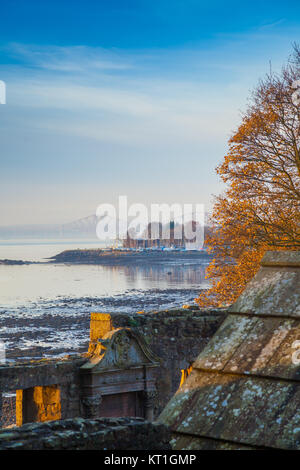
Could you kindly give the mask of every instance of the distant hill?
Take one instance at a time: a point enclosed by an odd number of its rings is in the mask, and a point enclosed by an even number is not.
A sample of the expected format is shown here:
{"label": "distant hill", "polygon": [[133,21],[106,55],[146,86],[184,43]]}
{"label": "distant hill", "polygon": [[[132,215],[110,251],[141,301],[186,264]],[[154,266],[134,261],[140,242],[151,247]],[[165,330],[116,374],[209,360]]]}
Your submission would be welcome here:
{"label": "distant hill", "polygon": [[[47,239],[51,238],[58,239],[74,239],[72,238],[81,239],[93,239],[98,240],[96,233],[96,226],[100,219],[95,215],[91,215],[86,217],[63,224],[32,224],[22,225],[0,226],[0,239]],[[128,217],[128,224],[135,218],[133,217]],[[152,222],[153,226],[158,223]]]}
{"label": "distant hill", "polygon": [[96,234],[96,227],[98,220],[97,215],[93,215],[64,224],[36,224],[22,225],[0,226],[0,239],[21,238],[93,238],[97,239]]}

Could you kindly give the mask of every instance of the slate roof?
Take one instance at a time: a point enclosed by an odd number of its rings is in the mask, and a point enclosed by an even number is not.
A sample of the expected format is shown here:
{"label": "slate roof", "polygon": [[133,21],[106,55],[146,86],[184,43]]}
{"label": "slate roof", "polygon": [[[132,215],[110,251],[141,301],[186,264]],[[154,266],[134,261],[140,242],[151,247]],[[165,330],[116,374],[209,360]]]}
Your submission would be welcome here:
{"label": "slate roof", "polygon": [[165,408],[158,419],[164,423],[169,425],[173,431],[172,445],[174,449],[230,449],[259,448],[300,449],[300,365],[292,357],[296,350],[294,342],[300,339],[300,252],[267,252],[262,261],[260,270],[248,285],[244,292],[231,308],[228,316],[193,365],[193,371]]}

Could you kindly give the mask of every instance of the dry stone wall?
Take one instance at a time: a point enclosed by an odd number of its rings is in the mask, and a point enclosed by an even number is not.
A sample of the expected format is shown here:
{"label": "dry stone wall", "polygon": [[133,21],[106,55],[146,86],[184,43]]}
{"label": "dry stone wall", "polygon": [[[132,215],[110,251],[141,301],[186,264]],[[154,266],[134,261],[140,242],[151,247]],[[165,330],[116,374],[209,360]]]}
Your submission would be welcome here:
{"label": "dry stone wall", "polygon": [[[90,354],[97,343],[97,338],[101,338],[107,331],[121,327],[131,328],[141,334],[154,354],[159,357],[161,364],[156,373],[156,384],[157,394],[153,397],[154,419],[159,414],[178,388],[181,381],[183,371],[187,371],[191,365],[221,324],[226,315],[226,311],[219,309],[202,310],[194,308],[186,309],[182,308],[148,313],[137,314],[117,313],[111,314],[91,313]],[[59,415],[62,420],[82,416],[81,395],[80,366],[88,359],[82,355],[75,357],[56,360],[37,361],[25,364],[5,365],[0,366],[0,422],[1,420],[1,394],[18,390],[27,390],[35,398],[39,387],[58,387],[60,396]],[[6,412],[12,407],[6,398],[3,404],[3,425],[12,424],[15,420],[7,419]],[[48,417],[49,413],[53,415],[53,404],[39,400],[44,407],[42,415]],[[17,398],[17,424],[24,424],[24,412]],[[39,421],[40,412],[33,410],[32,415],[37,417],[31,421]]]}
{"label": "dry stone wall", "polygon": [[91,420],[80,418],[71,419],[41,423],[26,424],[19,428],[8,429],[0,431],[0,450],[116,450],[169,450],[170,432],[166,426],[158,423],[152,423],[142,420],[126,418],[104,418]]}

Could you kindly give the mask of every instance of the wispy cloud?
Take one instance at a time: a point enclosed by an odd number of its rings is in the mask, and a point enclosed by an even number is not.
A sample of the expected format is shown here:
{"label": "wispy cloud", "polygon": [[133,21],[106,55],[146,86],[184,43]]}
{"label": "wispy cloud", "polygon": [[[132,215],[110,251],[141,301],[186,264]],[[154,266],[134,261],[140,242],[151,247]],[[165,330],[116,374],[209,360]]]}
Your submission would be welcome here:
{"label": "wispy cloud", "polygon": [[[161,81],[160,93],[150,87],[135,92],[132,88],[110,87],[101,84],[97,87],[80,85],[69,83],[65,79],[57,83],[44,81],[32,83],[25,82],[13,84],[13,102],[19,109],[19,120],[23,114],[25,126],[50,130],[55,133],[81,136],[107,142],[117,142],[133,146],[152,145],[153,149],[180,144],[182,146],[192,143],[196,144],[214,138],[224,138],[231,129],[224,126],[224,122],[235,124],[239,111],[222,89],[194,87],[194,93],[191,89],[192,84],[176,83]],[[215,112],[218,105],[220,112]]]}
{"label": "wispy cloud", "polygon": [[[244,108],[249,90],[267,69],[269,59],[280,64],[291,50],[288,34],[285,38],[272,33],[276,26],[271,31],[256,30],[252,35],[237,35],[217,38],[213,44],[186,46],[178,48],[125,51],[81,46],[64,47],[21,44],[9,44],[0,48],[0,54],[6,58],[0,68],[0,78],[7,82],[7,105],[0,109],[1,168],[2,190],[7,192],[14,187],[14,204],[21,204],[24,185],[32,190],[31,203],[36,200],[36,187],[41,195],[47,186],[51,188],[51,197],[46,196],[50,208],[56,196],[53,192],[60,180],[62,188],[57,200],[69,194],[69,208],[85,199],[89,200],[89,207],[97,206],[99,189],[109,197],[111,193],[141,194],[149,199],[155,195],[176,200],[179,195],[190,200],[206,201],[221,187],[213,171],[226,151],[228,137],[239,121],[239,110]],[[270,57],[269,52],[275,49],[277,53]]]}
{"label": "wispy cloud", "polygon": [[153,148],[158,148],[160,143],[165,147],[171,141],[176,145],[177,139],[181,144],[199,143],[204,139],[222,139],[225,145],[226,138],[237,122],[238,110],[244,106],[250,85],[254,85],[261,71],[265,71],[268,64],[265,54],[244,54],[252,43],[258,44],[265,33],[260,28],[250,34],[224,38],[219,45],[207,47],[189,47],[173,50],[123,51],[89,47],[80,45],[68,47],[27,45],[14,43],[3,46],[0,51],[16,61],[2,69],[8,78],[8,100],[17,110],[16,119],[24,119],[24,125],[70,134],[79,135],[98,140],[113,141],[142,145],[152,142]]}
{"label": "wispy cloud", "polygon": [[28,45],[17,43],[11,43],[5,46],[2,46],[1,51],[16,59],[25,66],[32,66],[38,68],[60,72],[73,73],[92,71],[104,71],[125,70],[133,67],[128,58],[120,57],[119,53],[100,48],[94,48],[83,46],[71,46],[67,47]]}
{"label": "wispy cloud", "polygon": [[[224,128],[224,122],[235,124],[238,115],[236,106],[230,97],[232,93],[238,94],[238,90],[232,90],[232,84],[223,84],[222,88],[213,83],[207,83],[207,79],[200,74],[198,83],[188,72],[184,78],[161,73],[155,68],[149,73],[147,61],[153,62],[156,53],[156,61],[164,68],[165,51],[149,53],[150,58],[141,53],[139,59],[134,53],[130,59],[127,54],[112,54],[107,51],[79,46],[68,48],[49,47],[39,48],[14,44],[9,46],[8,50],[23,59],[19,65],[18,74],[14,73],[9,83],[10,103],[19,110],[15,120],[24,119],[24,126],[47,130],[55,133],[80,136],[99,141],[109,142],[141,147],[150,144],[155,151],[161,148],[200,144],[204,140],[227,137],[231,128]],[[27,75],[24,71],[27,65],[38,68]],[[106,67],[95,66],[97,60]],[[190,58],[192,64],[195,58],[192,54]]]}

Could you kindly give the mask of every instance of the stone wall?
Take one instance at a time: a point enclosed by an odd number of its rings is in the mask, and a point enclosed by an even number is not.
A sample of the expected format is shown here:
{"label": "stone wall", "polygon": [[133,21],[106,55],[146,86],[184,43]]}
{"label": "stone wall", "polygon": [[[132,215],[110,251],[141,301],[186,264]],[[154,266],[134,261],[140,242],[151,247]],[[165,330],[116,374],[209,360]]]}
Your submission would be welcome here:
{"label": "stone wall", "polygon": [[[53,359],[10,365],[0,365],[0,427],[9,425],[14,424],[22,425],[24,421],[24,411],[22,408],[23,390],[26,395],[30,394],[34,395],[35,391],[42,387],[46,388],[54,386],[59,386],[59,399],[61,410],[60,415],[62,419],[71,418],[81,415],[80,404],[80,387],[79,368],[87,359],[80,356],[75,358],[67,358],[57,360]],[[41,415],[38,408],[34,407],[32,414],[36,414],[34,421],[38,421]],[[51,404],[46,395],[44,409],[47,414],[47,405]],[[3,393],[9,393],[10,397],[4,397],[3,402],[1,407],[1,401]],[[13,396],[13,392],[17,392],[17,399]],[[39,401],[39,397],[35,397],[35,402]]]}
{"label": "stone wall", "polygon": [[0,450],[61,450],[65,449],[70,450],[169,450],[170,433],[167,427],[161,424],[147,422],[143,420],[124,418],[104,418],[91,420],[80,418],[40,423],[26,424],[18,428],[9,429],[0,431]]}
{"label": "stone wall", "polygon": [[[179,387],[182,376],[182,372],[188,369],[216,331],[226,316],[226,311],[222,309],[198,309],[194,307],[190,309],[176,309],[138,314],[128,314],[114,313],[110,314],[110,323],[107,314],[92,314],[91,319],[91,342],[95,340],[96,332],[103,332],[104,324],[107,329],[122,327],[136,328],[144,337],[150,348],[161,360],[161,365],[159,369],[156,383],[158,394],[155,409],[155,417],[158,415]],[[101,319],[103,315],[103,324]]]}
{"label": "stone wall", "polygon": [[[219,309],[200,310],[194,307],[189,309],[175,309],[148,313],[134,314],[117,313],[111,314],[91,313],[90,343],[89,352],[93,352],[99,338],[109,331],[121,327],[126,327],[135,330],[143,336],[153,353],[160,358],[161,365],[158,369],[156,380],[157,395],[154,401],[154,417],[157,417],[179,386],[181,381],[183,371],[187,372],[191,365],[218,328],[226,315],[226,311]],[[0,392],[12,392],[19,390],[26,390],[26,394],[32,395],[34,403],[33,411],[36,415],[35,421],[41,420],[39,416],[55,417],[58,409],[52,401],[47,399],[49,394],[42,394],[43,400],[38,398],[39,387],[59,387],[59,412],[62,420],[82,416],[82,408],[80,400],[81,388],[79,368],[88,358],[81,355],[76,357],[32,362],[26,364],[0,365]],[[17,411],[20,415],[17,420],[18,425],[24,424],[25,413],[21,410],[21,406],[17,399]],[[4,405],[4,411],[10,408],[5,400]],[[4,412],[3,423],[9,424]],[[1,393],[0,394],[0,409],[1,407]]]}

